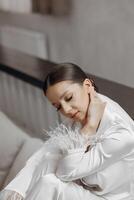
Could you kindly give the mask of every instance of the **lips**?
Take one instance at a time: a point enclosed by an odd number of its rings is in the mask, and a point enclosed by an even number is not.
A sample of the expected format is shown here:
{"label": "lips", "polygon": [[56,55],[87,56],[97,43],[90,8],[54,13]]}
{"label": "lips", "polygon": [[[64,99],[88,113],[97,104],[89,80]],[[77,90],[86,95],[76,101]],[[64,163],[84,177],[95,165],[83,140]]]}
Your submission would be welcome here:
{"label": "lips", "polygon": [[72,114],[72,118],[76,118],[75,117],[79,111],[77,111],[73,116]]}

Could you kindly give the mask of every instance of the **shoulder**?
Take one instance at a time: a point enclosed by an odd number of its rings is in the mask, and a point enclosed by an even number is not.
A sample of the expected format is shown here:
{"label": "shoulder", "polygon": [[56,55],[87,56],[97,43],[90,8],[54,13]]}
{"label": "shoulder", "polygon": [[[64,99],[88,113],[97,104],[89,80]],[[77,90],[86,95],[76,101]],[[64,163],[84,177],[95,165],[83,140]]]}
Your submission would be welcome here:
{"label": "shoulder", "polygon": [[113,116],[114,120],[116,120],[117,122],[118,119],[128,124],[132,124],[130,125],[134,126],[134,122],[127,112],[115,101],[112,99],[106,96],[99,93],[98,94],[98,95],[101,100],[106,102],[107,104],[107,109],[109,113]]}

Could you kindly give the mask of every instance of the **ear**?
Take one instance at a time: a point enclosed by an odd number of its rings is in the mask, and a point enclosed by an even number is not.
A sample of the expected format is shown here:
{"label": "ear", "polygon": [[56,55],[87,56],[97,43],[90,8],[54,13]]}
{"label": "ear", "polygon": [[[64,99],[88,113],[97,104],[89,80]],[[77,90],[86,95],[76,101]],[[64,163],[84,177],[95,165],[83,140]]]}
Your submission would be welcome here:
{"label": "ear", "polygon": [[94,87],[93,87],[91,82],[90,79],[86,78],[83,82],[83,86],[89,94],[92,90],[94,90]]}

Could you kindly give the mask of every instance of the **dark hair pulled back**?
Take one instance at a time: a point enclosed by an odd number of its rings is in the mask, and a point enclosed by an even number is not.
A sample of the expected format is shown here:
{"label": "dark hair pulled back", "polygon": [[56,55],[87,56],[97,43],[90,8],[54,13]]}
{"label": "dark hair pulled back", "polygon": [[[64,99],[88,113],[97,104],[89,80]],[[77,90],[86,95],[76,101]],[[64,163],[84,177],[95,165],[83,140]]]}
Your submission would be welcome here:
{"label": "dark hair pulled back", "polygon": [[59,82],[64,81],[70,80],[71,81],[75,83],[78,83],[82,85],[83,81],[87,78],[90,79],[90,80],[96,91],[98,91],[98,89],[95,84],[94,80],[89,77],[88,76],[78,65],[71,63],[59,63],[61,64],[56,64],[53,69],[46,77],[43,84],[43,89],[45,96],[46,94],[46,92],[49,86],[51,86]]}

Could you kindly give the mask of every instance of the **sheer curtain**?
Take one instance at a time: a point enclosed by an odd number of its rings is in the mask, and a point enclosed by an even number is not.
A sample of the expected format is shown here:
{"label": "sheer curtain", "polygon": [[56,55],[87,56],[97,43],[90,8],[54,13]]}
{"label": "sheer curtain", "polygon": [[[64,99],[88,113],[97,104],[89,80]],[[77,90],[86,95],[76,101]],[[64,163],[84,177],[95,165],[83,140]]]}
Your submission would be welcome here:
{"label": "sheer curtain", "polygon": [[24,13],[28,13],[32,12],[32,0],[0,0],[0,9],[4,11],[15,12]]}

